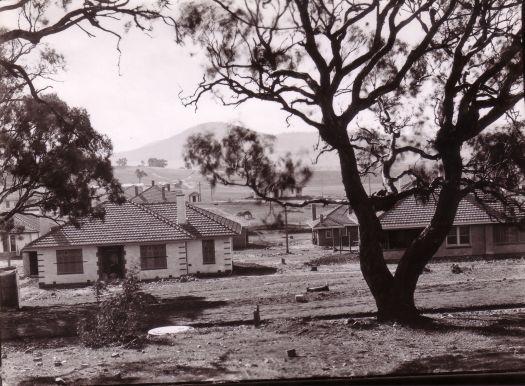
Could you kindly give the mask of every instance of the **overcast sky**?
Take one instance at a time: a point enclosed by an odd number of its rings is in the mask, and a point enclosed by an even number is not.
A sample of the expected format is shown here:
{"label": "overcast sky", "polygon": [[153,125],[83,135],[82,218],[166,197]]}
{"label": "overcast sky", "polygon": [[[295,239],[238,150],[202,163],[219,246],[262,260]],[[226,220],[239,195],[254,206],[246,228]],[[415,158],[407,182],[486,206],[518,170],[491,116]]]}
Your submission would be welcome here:
{"label": "overcast sky", "polygon": [[120,76],[118,65],[119,56],[116,47],[116,38],[98,31],[96,38],[90,38],[77,28],[58,35],[47,37],[44,41],[64,55],[67,63],[67,71],[55,77],[59,81],[52,84],[55,92],[70,105],[85,107],[90,114],[94,127],[111,138],[116,152],[132,149],[147,143],[172,136],[191,126],[211,121],[243,121],[249,128],[270,133],[282,131],[312,130],[297,119],[292,121],[293,127],[286,128],[286,115],[275,105],[269,103],[251,102],[237,108],[222,106],[210,96],[204,98],[197,111],[192,107],[183,107],[178,96],[180,92],[191,93],[202,77],[201,59],[191,55],[190,49],[175,44],[172,32],[165,27],[159,25],[150,37],[138,31],[132,31],[121,41]]}

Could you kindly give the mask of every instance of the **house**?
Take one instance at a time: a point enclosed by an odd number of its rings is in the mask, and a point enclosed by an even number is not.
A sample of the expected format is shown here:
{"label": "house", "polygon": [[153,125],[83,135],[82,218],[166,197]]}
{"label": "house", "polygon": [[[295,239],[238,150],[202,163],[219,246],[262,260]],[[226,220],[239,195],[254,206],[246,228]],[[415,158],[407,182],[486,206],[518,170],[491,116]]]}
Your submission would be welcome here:
{"label": "house", "polygon": [[36,216],[19,214],[15,214],[13,217],[13,226],[6,232],[0,232],[1,243],[0,246],[0,259],[6,259],[21,258],[21,251],[27,244],[36,239],[41,235],[49,231],[55,223],[51,220],[46,218],[40,218]]}
{"label": "house", "polygon": [[316,215],[316,206],[312,203],[312,220],[310,223],[312,230],[312,241],[315,245],[331,247],[335,249],[356,249],[358,244],[359,236],[359,226],[356,216],[348,205],[339,205],[325,214],[321,214],[317,220]]}
{"label": "house", "polygon": [[[475,256],[508,256],[525,255],[525,230],[511,224],[502,223],[498,218],[500,213],[495,205],[490,205],[486,210],[477,202],[473,196],[467,195],[459,204],[453,226],[445,240],[433,257],[437,258]],[[436,208],[436,197],[430,196],[427,202],[420,201],[413,195],[399,201],[391,210],[380,215],[380,221],[384,231],[384,257],[389,260],[396,260],[400,258],[406,248],[430,222]]]}
{"label": "house", "polygon": [[[486,211],[472,196],[466,196],[459,204],[453,226],[445,240],[433,257],[437,258],[475,256],[516,256],[525,255],[525,229],[520,229],[515,225],[502,223],[498,210],[495,204],[489,206]],[[400,259],[404,251],[410,244],[430,222],[436,208],[436,198],[431,195],[426,203],[419,200],[413,195],[401,200],[390,210],[382,213],[379,217],[384,233],[383,245],[385,258],[392,261]],[[344,238],[353,228],[358,227],[357,220],[347,205],[340,205],[312,223],[312,237],[314,244],[335,247],[348,245],[346,241],[353,243],[353,237],[348,240]],[[359,230],[352,231],[357,237]]]}
{"label": "house", "polygon": [[[233,236],[232,240],[233,244],[233,250],[239,250],[248,248],[249,242],[249,234],[250,218],[253,219],[253,217],[248,217],[247,215],[241,216],[239,214],[235,215],[226,212],[226,211],[219,209],[216,205],[207,203],[209,204],[199,204],[198,206],[206,210],[214,213],[220,216],[228,219],[241,225],[241,230],[239,235]],[[249,211],[246,212],[250,213]]]}
{"label": "house", "polygon": [[108,202],[103,204],[106,211],[105,220],[91,219],[84,219],[78,228],[70,224],[64,225],[31,242],[22,250],[25,263],[37,262],[39,285],[43,287],[61,284],[86,284],[101,279],[123,278],[130,269],[136,269],[141,280],[176,277],[188,274],[227,273],[232,272],[232,237],[240,233],[240,225],[230,220],[185,202],[184,195],[178,193],[176,202],[138,203],[127,201],[120,206]]}

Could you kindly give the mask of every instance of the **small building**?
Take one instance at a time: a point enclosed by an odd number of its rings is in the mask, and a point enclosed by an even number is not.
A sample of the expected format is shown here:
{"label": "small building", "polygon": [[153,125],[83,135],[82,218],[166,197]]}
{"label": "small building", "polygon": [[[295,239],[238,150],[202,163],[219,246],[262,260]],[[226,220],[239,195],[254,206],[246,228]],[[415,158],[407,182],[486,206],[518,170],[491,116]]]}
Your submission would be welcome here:
{"label": "small building", "polygon": [[357,219],[351,208],[347,205],[338,205],[327,213],[320,215],[318,219],[316,217],[316,207],[314,203],[312,206],[312,220],[310,223],[312,230],[312,241],[315,245],[331,247],[335,249],[357,249],[359,237],[359,228]]}
{"label": "small building", "polygon": [[188,200],[190,203],[194,203],[201,202],[201,196],[198,192],[194,191],[188,194]]}
{"label": "small building", "polygon": [[78,228],[68,223],[29,243],[22,251],[24,255],[24,261],[37,260],[39,285],[43,287],[64,284],[85,284],[100,280],[123,278],[130,269],[137,270],[141,280],[176,277],[188,274],[227,273],[232,272],[232,237],[240,233],[241,229],[240,224],[185,202],[183,195],[179,194],[177,202],[137,203],[127,201],[120,206],[108,202],[103,204],[106,211],[105,220],[91,219],[84,219]]}

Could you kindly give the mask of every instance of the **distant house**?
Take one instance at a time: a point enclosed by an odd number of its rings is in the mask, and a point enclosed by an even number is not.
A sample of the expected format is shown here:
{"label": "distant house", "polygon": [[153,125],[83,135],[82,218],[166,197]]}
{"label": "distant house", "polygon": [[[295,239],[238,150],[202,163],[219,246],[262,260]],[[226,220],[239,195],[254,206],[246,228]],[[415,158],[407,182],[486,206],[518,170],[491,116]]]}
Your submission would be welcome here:
{"label": "distant house", "polygon": [[[511,224],[501,223],[498,219],[498,211],[493,208],[486,210],[471,196],[467,196],[460,202],[452,228],[434,257],[473,256],[525,255],[525,230]],[[382,213],[379,217],[384,233],[384,239],[383,243],[384,255],[387,260],[396,260],[400,258],[405,250],[410,244],[430,222],[436,207],[436,200],[432,195],[427,202],[418,201],[413,195],[401,200],[389,211]],[[344,238],[352,229],[353,235],[358,235],[358,225],[357,220],[347,205],[340,205],[324,216],[311,223],[313,243],[318,245],[338,247],[353,244],[354,236],[348,240]]]}
{"label": "distant house", "polygon": [[325,214],[321,214],[317,220],[316,215],[316,206],[312,204],[312,220],[310,223],[312,230],[312,241],[315,245],[333,247],[334,249],[357,248],[359,237],[359,227],[357,219],[355,215],[348,205],[339,205]]}
{"label": "distant house", "polygon": [[197,191],[196,193],[195,191],[188,194],[188,201],[192,203],[201,202],[201,196]]}
{"label": "distant house", "polygon": [[85,219],[78,228],[70,224],[62,226],[31,242],[23,249],[24,261],[37,260],[39,285],[46,286],[61,284],[77,284],[124,277],[127,271],[133,268],[138,270],[140,280],[150,279],[176,277],[187,274],[227,273],[232,271],[232,237],[240,233],[241,229],[240,225],[230,220],[185,202],[183,195],[177,195],[177,202],[143,203],[136,203],[128,201],[121,206],[105,202],[106,220]]}
{"label": "distant house", "polygon": [[[0,244],[0,260],[21,258],[21,250],[29,243],[50,230],[53,225],[57,225],[51,220],[29,215],[15,214],[13,218],[13,226],[8,232],[0,232],[1,243]],[[34,270],[34,264],[30,266]]]}

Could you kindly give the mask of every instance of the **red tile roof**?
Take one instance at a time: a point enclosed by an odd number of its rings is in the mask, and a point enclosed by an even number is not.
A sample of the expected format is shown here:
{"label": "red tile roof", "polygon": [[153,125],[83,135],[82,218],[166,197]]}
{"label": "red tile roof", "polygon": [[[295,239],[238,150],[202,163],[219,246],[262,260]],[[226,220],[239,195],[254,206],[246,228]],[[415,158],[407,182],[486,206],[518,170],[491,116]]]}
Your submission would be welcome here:
{"label": "red tile roof", "polygon": [[316,229],[323,228],[340,228],[346,226],[359,226],[355,215],[348,205],[343,204],[338,206],[324,216],[321,222],[321,216],[311,224],[312,228]]}
{"label": "red tile roof", "polygon": [[[412,196],[399,201],[394,208],[384,213],[380,217],[380,221],[384,229],[398,229],[424,227],[429,224],[435,211],[437,201],[435,196],[430,195],[428,202],[424,203]],[[489,216],[485,210],[475,201],[473,197],[466,196],[459,204],[454,223],[454,225],[487,224],[496,221],[494,217]]]}
{"label": "red tile roof", "polygon": [[195,239],[207,237],[226,236],[233,236],[240,233],[240,225],[229,220],[194,207],[186,203],[188,223],[183,225],[176,224],[176,203],[138,204],[127,201],[121,206],[105,202],[106,215],[105,220],[87,219],[81,222],[80,228],[67,224],[55,229],[27,245],[24,249],[32,249],[44,247],[56,247],[98,245],[110,245],[143,242],[172,241]]}

